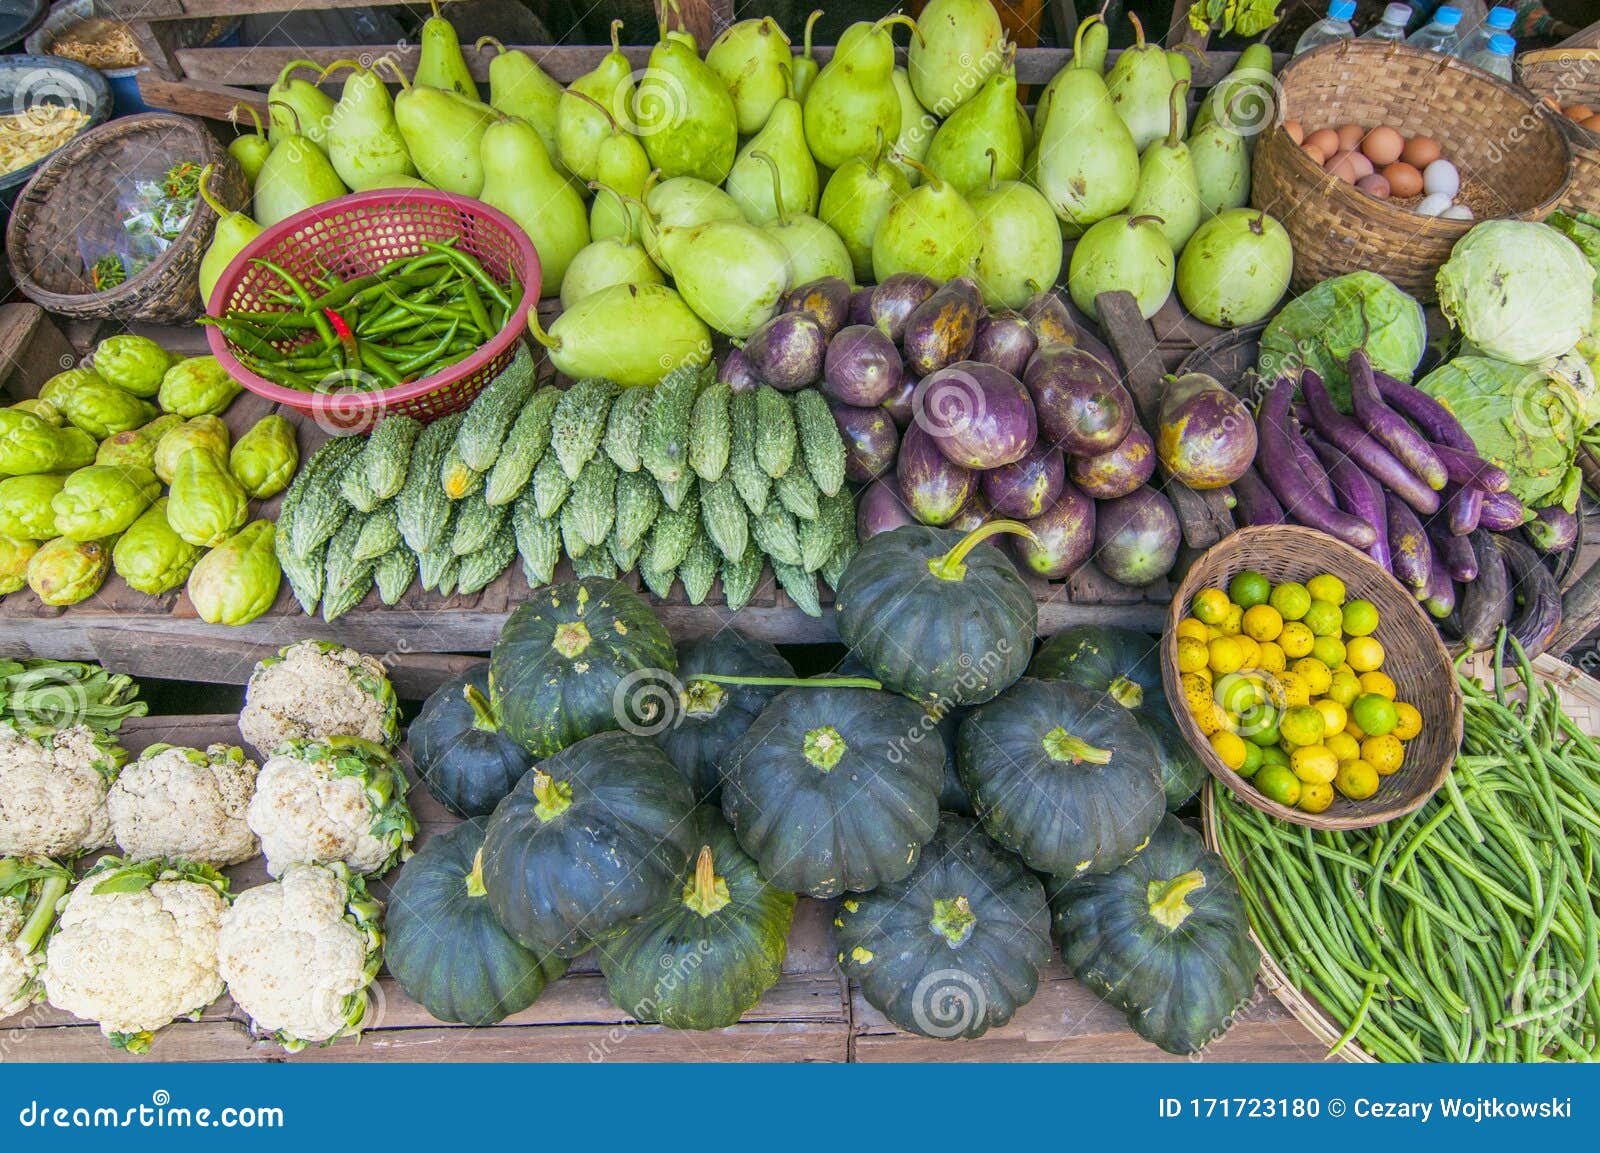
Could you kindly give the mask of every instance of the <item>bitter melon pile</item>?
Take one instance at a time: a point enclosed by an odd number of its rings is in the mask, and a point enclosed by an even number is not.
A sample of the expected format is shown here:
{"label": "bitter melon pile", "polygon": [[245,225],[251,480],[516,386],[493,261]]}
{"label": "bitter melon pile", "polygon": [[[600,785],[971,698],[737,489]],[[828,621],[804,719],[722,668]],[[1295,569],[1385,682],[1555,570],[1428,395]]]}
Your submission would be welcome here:
{"label": "bitter melon pile", "polygon": [[579,380],[566,389],[540,384],[525,348],[466,410],[425,426],[406,416],[387,417],[367,436],[329,440],[307,463],[282,501],[276,546],[283,570],[303,611],[331,621],[361,602],[375,585],[384,604],[396,604],[414,581],[441,594],[478,592],[520,556],[529,586],[549,584],[564,554],[578,575],[612,577],[635,570],[650,591],[664,598],[678,580],[692,605],[704,602],[719,577],[730,611],[749,602],[769,560],[779,584],[805,612],[821,615],[817,576],[834,588],[856,547],[854,504],[844,475],[845,447],[827,403],[814,389],[786,395],[767,386],[742,393],[715,379],[714,366],[679,368],[653,388],[624,388],[602,379]]}

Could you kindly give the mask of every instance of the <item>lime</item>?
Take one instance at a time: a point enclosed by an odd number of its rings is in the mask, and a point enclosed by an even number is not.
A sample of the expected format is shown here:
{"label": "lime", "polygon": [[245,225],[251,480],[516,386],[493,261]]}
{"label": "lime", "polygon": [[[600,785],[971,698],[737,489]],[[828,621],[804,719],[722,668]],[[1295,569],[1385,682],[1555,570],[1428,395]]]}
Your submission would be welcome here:
{"label": "lime", "polygon": [[1320,813],[1330,807],[1334,798],[1334,792],[1331,785],[1324,783],[1302,783],[1301,792],[1296,807],[1305,812],[1312,813]]}
{"label": "lime", "polygon": [[1264,766],[1274,764],[1287,767],[1289,763],[1288,754],[1280,746],[1261,746],[1261,761]]}
{"label": "lime", "polygon": [[1282,631],[1284,622],[1276,609],[1266,604],[1257,604],[1244,610],[1242,621],[1242,632],[1260,642],[1270,642],[1275,640]]}
{"label": "lime", "polygon": [[1244,655],[1243,649],[1232,637],[1224,636],[1211,641],[1209,645],[1209,666],[1214,673],[1221,674],[1236,672],[1243,665]]}
{"label": "lime", "polygon": [[1355,674],[1347,671],[1339,671],[1332,674],[1330,685],[1325,695],[1347,709],[1361,693],[1360,683]]}
{"label": "lime", "polygon": [[1291,769],[1296,777],[1306,783],[1326,783],[1334,780],[1339,770],[1339,763],[1335,755],[1324,746],[1314,745],[1295,749],[1290,756]]}
{"label": "lime", "polygon": [[1345,662],[1345,645],[1336,636],[1319,636],[1314,641],[1311,655],[1331,669],[1335,668]]}
{"label": "lime", "polygon": [[1247,754],[1245,741],[1233,732],[1222,731],[1211,735],[1210,744],[1219,757],[1228,768],[1238,770],[1245,762]]}
{"label": "lime", "polygon": [[1397,719],[1397,723],[1393,731],[1393,735],[1404,741],[1412,739],[1420,733],[1422,726],[1422,718],[1419,710],[1409,703],[1399,702],[1394,702]]}
{"label": "lime", "polygon": [[1258,770],[1263,762],[1263,749],[1254,743],[1244,742],[1244,761],[1235,769],[1241,776],[1250,777]]}
{"label": "lime", "polygon": [[1358,636],[1352,638],[1346,648],[1347,659],[1352,669],[1358,674],[1374,672],[1380,668],[1385,658],[1385,652],[1381,643],[1371,636]]}
{"label": "lime", "polygon": [[1285,621],[1297,621],[1304,617],[1311,604],[1312,598],[1305,586],[1296,582],[1286,582],[1275,587],[1270,595],[1269,603],[1278,610]]}
{"label": "lime", "polygon": [[1373,765],[1361,760],[1347,762],[1340,766],[1334,778],[1334,784],[1340,793],[1353,800],[1362,800],[1372,796],[1377,790],[1379,783],[1379,774]]}
{"label": "lime", "polygon": [[1350,718],[1363,734],[1370,736],[1382,736],[1391,732],[1396,726],[1398,720],[1395,707],[1388,699],[1373,693],[1366,693],[1356,699],[1349,710]]}
{"label": "lime", "polygon": [[1281,765],[1264,763],[1252,780],[1263,795],[1276,802],[1288,806],[1293,806],[1298,802],[1302,789],[1301,782],[1289,768]]}
{"label": "lime", "polygon": [[1281,739],[1279,728],[1279,711],[1270,705],[1264,705],[1239,718],[1239,732],[1248,740],[1264,748],[1276,747]]}
{"label": "lime", "polygon": [[1230,607],[1227,594],[1218,588],[1206,588],[1195,594],[1191,606],[1194,617],[1205,624],[1218,625],[1224,620]]}
{"label": "lime", "polygon": [[1280,735],[1284,744],[1291,746],[1318,746],[1324,738],[1325,728],[1323,716],[1316,708],[1309,706],[1297,706],[1286,709],[1280,722]]}
{"label": "lime", "polygon": [[1401,741],[1392,734],[1367,737],[1360,745],[1360,759],[1372,765],[1380,776],[1391,775],[1401,767],[1404,757],[1404,751]]}
{"label": "lime", "polygon": [[1327,602],[1337,606],[1343,605],[1346,595],[1346,589],[1343,581],[1335,575],[1324,573],[1313,577],[1306,582],[1307,590],[1313,599]]}
{"label": "lime", "polygon": [[1342,631],[1343,616],[1339,607],[1326,601],[1313,600],[1302,619],[1304,623],[1316,637],[1338,637]]}
{"label": "lime", "polygon": [[1298,659],[1311,654],[1315,639],[1314,634],[1303,622],[1293,621],[1285,624],[1276,641],[1289,659]]}
{"label": "lime", "polygon": [[1232,602],[1246,609],[1266,603],[1271,592],[1271,584],[1265,576],[1257,572],[1246,570],[1235,575],[1231,580],[1228,587],[1228,595]]}
{"label": "lime", "polygon": [[1241,716],[1267,703],[1267,693],[1265,685],[1258,678],[1243,674],[1234,673],[1223,677],[1216,682],[1215,695],[1217,702],[1230,712]]}
{"label": "lime", "polygon": [[1379,623],[1379,615],[1376,606],[1366,599],[1355,599],[1343,606],[1343,632],[1349,636],[1367,636],[1376,631]]}

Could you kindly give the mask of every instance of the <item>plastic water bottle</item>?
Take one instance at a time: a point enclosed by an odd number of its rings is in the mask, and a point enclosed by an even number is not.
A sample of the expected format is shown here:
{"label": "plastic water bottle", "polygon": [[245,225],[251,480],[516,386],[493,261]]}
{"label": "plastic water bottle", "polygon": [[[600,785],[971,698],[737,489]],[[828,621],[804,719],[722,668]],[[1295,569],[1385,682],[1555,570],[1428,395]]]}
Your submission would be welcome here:
{"label": "plastic water bottle", "polygon": [[1350,21],[1356,10],[1355,0],[1332,0],[1325,18],[1314,23],[1297,42],[1293,54],[1297,56],[1322,45],[1354,37],[1354,29]]}
{"label": "plastic water bottle", "polygon": [[1508,33],[1513,25],[1516,14],[1513,9],[1506,7],[1495,7],[1489,11],[1483,22],[1461,39],[1452,54],[1466,60],[1488,48],[1492,37],[1498,33]]}
{"label": "plastic water bottle", "polygon": [[1504,33],[1496,33],[1490,37],[1489,45],[1466,59],[1466,63],[1491,73],[1509,82],[1513,77],[1513,57],[1515,46],[1515,39]]}
{"label": "plastic water bottle", "polygon": [[1448,5],[1442,5],[1436,11],[1431,22],[1406,40],[1408,45],[1421,49],[1449,54],[1459,40],[1460,9]]}
{"label": "plastic water bottle", "polygon": [[1380,22],[1362,34],[1362,38],[1401,42],[1406,38],[1405,28],[1412,16],[1412,10],[1408,5],[1401,3],[1389,3]]}

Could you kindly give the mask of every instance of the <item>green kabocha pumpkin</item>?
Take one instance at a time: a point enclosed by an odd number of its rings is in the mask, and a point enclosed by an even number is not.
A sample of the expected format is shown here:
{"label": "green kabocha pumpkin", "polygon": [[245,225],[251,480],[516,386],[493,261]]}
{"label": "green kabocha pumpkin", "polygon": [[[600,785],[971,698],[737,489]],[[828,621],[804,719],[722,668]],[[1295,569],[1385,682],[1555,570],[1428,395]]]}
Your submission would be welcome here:
{"label": "green kabocha pumpkin", "polygon": [[839,635],[884,685],[941,712],[955,705],[979,703],[993,698],[1022,676],[1030,656],[1038,617],[1035,600],[1008,557],[996,548],[975,548],[982,541],[1000,532],[1030,532],[1017,521],[993,521],[966,534],[911,524],[872,537],[855,553],[839,585],[836,600]]}
{"label": "green kabocha pumpkin", "polygon": [[1168,1052],[1194,1053],[1224,1034],[1234,1016],[1252,997],[1259,956],[1250,936],[1242,895],[1220,857],[1206,849],[1199,836],[1172,816],[1166,816],[1141,854],[1111,873],[1051,884],[1052,931],[1067,965],[1083,981],[1126,1012],[1135,1032]]}
{"label": "green kabocha pumpkin", "polygon": [[718,764],[725,752],[748,728],[781,688],[776,686],[723,684],[697,678],[697,674],[787,678],[795,675],[791,665],[770,642],[745,637],[731,628],[691,642],[679,649],[677,675],[679,686],[669,720],[655,738],[675,764],[689,777],[698,801],[715,804],[721,787]]}
{"label": "green kabocha pumpkin", "polygon": [[536,765],[501,802],[491,819],[483,849],[483,878],[491,906],[504,927],[529,949],[571,958],[665,904],[676,891],[691,855],[700,848],[690,818],[695,804],[687,781],[654,742],[628,733],[609,732],[586,738]]}
{"label": "green kabocha pumpkin", "polygon": [[767,883],[718,810],[703,806],[695,812],[696,835],[701,843],[694,862],[667,903],[596,949],[612,1001],[641,1021],[678,1029],[708,1030],[734,1025],[780,979],[796,897]]}
{"label": "green kabocha pumpkin", "polygon": [[830,687],[797,687],[780,694],[761,714],[723,759],[722,805],[742,844],[774,886],[823,899],[848,891],[862,892],[905,877],[913,869],[919,849],[937,827],[943,753],[938,740],[912,740],[923,721],[923,710],[907,699],[873,689]]}
{"label": "green kabocha pumpkin", "polygon": [[1023,678],[994,701],[975,709],[962,723],[958,739],[958,769],[988,834],[1036,870],[1065,877],[1111,871],[1139,852],[1164,815],[1164,801],[1154,745],[1130,713],[1104,694],[1066,683]]}
{"label": "green kabocha pumpkin", "polygon": [[1134,630],[1087,625],[1070,627],[1048,638],[1040,647],[1028,669],[1029,677],[1067,681],[1095,691],[1103,691],[1134,714],[1156,747],[1168,810],[1177,810],[1197,793],[1208,772],[1178,729],[1164,691],[1159,662],[1159,639]]}
{"label": "green kabocha pumpkin", "polygon": [[541,589],[511,614],[491,652],[489,675],[490,699],[506,733],[540,759],[594,734],[611,730],[652,731],[661,721],[666,678],[677,666],[671,638],[646,603],[626,585],[603,578],[585,578]]}
{"label": "green kabocha pumpkin", "polygon": [[406,993],[438,1020],[478,1026],[493,1024],[535,1002],[548,984],[565,972],[566,961],[551,954],[538,955],[515,940],[500,924],[489,905],[482,879],[480,854],[488,822],[482,817],[466,821],[446,833],[432,837],[402,868],[392,889],[385,928],[384,963]]}
{"label": "green kabocha pumpkin", "polygon": [[[971,799],[962,783],[957,769],[956,748],[959,725],[967,710],[952,707],[939,715],[928,713],[916,733],[911,735],[914,740],[938,741],[944,753],[943,781],[938,799],[941,812],[953,812],[971,818],[974,814]],[[848,653],[830,675],[841,677],[869,677],[871,672],[854,653]]]}
{"label": "green kabocha pumpkin", "polygon": [[460,817],[488,816],[532,765],[532,759],[524,748],[504,734],[487,700],[488,668],[486,661],[448,681],[431,695],[408,730],[407,739],[414,766],[429,792],[451,812]]}
{"label": "green kabocha pumpkin", "polygon": [[836,922],[841,963],[867,999],[898,1027],[938,1039],[973,1038],[1004,1024],[1036,994],[1039,968],[1050,959],[1049,912],[1043,886],[1019,859],[996,846],[971,819],[947,812],[909,877],[870,893],[843,899]]}

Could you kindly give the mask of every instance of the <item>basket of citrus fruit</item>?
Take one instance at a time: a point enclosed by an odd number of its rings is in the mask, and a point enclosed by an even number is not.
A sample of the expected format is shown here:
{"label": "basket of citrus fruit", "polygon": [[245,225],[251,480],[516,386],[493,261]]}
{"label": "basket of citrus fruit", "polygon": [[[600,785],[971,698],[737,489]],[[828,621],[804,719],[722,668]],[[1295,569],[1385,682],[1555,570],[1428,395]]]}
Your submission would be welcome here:
{"label": "basket of citrus fruit", "polygon": [[1411,811],[1425,802],[1444,781],[1461,740],[1462,708],[1453,669],[1435,626],[1410,593],[1363,554],[1315,530],[1293,525],[1244,529],[1219,543],[1192,566],[1174,597],[1163,642],[1163,678],[1179,727],[1213,775],[1254,806],[1290,821],[1318,828],[1343,829],[1373,826]]}

